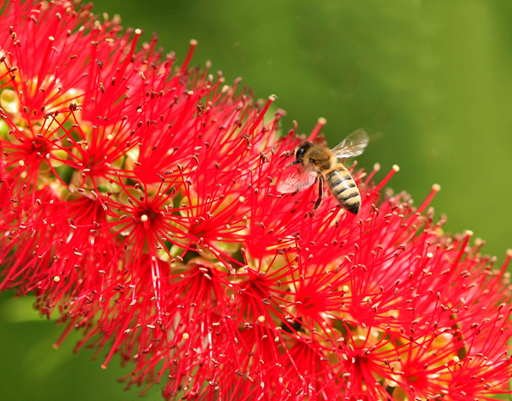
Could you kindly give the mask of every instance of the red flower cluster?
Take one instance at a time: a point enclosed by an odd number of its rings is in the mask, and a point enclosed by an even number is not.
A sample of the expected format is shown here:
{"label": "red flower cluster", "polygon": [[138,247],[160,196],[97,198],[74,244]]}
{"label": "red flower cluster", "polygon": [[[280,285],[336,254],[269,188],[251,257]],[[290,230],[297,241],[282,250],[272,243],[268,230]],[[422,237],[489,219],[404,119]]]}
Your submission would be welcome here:
{"label": "red flower cluster", "polygon": [[[509,340],[512,334],[510,292],[506,270],[512,251],[501,268],[493,269],[494,260],[480,255],[481,241],[469,246],[470,232],[454,237],[444,235],[428,204],[439,189],[436,185],[427,200],[416,210],[407,194],[381,190],[398,168],[394,167],[379,185],[371,183],[376,171],[351,170],[364,200],[358,217],[346,212],[329,196],[314,216],[311,212],[317,195],[315,186],[292,196],[280,194],[276,188],[294,148],[302,141],[292,132],[279,136],[280,110],[271,118],[268,112],[274,97],[265,102],[253,102],[249,93],[204,70],[187,67],[196,44],[194,40],[183,64],[176,67],[174,53],[163,58],[154,39],[137,50],[138,30],[122,32],[117,19],[100,21],[89,9],[68,1],[9,1],[0,17],[0,241],[1,289],[17,288],[20,294],[35,292],[42,314],[57,313],[68,326],[61,340],[74,328],[84,332],[78,348],[89,343],[106,352],[102,364],[105,368],[115,353],[136,366],[127,380],[129,386],[162,382],[164,398],[224,400],[426,400],[482,400],[493,394],[510,393],[507,384],[512,372]],[[318,140],[323,119],[309,138]]]}

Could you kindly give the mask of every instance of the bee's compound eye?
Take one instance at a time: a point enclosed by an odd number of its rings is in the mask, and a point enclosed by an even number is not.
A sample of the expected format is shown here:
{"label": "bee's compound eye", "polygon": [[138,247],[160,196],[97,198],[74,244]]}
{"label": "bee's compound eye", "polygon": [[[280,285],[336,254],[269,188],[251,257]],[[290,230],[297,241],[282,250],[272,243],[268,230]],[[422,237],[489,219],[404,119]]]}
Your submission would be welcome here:
{"label": "bee's compound eye", "polygon": [[296,159],[302,159],[307,150],[312,146],[312,144],[308,142],[306,142],[299,147],[296,152]]}

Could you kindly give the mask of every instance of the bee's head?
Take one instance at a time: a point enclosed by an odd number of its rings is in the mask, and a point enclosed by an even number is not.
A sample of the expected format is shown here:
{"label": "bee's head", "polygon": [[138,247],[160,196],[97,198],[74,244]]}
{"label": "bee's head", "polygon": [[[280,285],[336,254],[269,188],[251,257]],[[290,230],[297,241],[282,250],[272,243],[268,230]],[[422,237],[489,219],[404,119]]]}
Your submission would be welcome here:
{"label": "bee's head", "polygon": [[298,147],[296,151],[295,156],[297,160],[302,160],[306,152],[313,144],[310,142],[304,142],[303,144]]}

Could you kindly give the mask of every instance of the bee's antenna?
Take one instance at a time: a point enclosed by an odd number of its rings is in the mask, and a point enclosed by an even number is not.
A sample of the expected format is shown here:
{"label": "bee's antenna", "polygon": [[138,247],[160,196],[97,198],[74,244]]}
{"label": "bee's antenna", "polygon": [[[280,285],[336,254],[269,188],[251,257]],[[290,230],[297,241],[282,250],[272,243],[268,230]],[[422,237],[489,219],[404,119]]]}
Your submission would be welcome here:
{"label": "bee's antenna", "polygon": [[281,164],[285,161],[290,157],[294,155],[294,152],[289,150],[287,150],[283,152],[278,156],[282,159],[279,162],[279,164]]}

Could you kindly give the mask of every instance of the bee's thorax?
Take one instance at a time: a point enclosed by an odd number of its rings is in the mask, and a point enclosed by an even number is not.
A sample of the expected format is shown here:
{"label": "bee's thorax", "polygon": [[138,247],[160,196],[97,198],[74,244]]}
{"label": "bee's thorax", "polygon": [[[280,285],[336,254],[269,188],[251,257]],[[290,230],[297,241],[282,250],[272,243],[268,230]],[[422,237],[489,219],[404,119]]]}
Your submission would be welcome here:
{"label": "bee's thorax", "polygon": [[336,164],[336,160],[332,153],[329,149],[325,147],[317,146],[313,145],[304,153],[303,158],[305,165],[312,164],[318,173],[322,173],[331,168]]}

